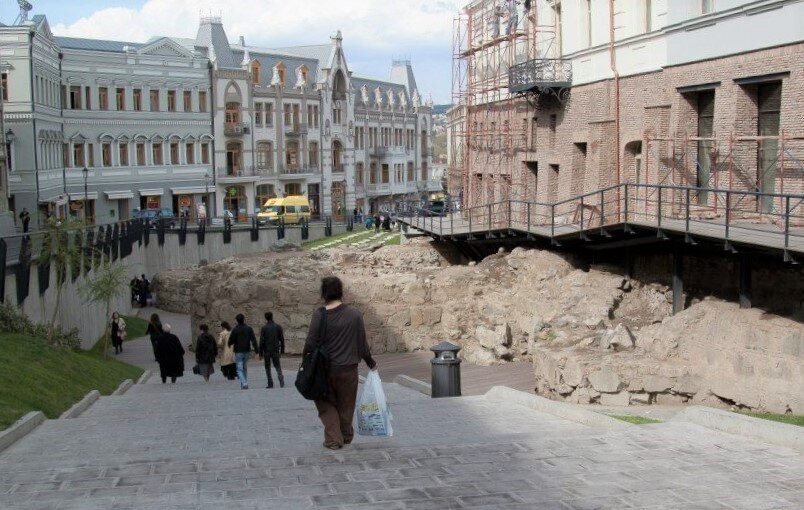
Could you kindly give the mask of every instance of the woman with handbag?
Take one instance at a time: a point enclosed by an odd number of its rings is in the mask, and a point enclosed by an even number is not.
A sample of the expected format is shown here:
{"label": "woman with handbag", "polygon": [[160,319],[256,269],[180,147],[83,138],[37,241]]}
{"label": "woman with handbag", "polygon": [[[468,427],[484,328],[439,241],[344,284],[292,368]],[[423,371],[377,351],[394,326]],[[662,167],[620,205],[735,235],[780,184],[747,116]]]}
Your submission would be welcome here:
{"label": "woman with handbag", "polygon": [[111,340],[115,350],[115,354],[120,354],[123,350],[123,343],[126,337],[126,324],[118,312],[113,312],[111,320]]}
{"label": "woman with handbag", "polygon": [[326,395],[317,397],[314,401],[324,428],[324,447],[335,451],[352,442],[354,435],[352,423],[357,395],[358,383],[358,364],[362,359],[372,371],[376,369],[376,363],[372,357],[368,346],[362,312],[355,307],[342,303],[343,289],[341,280],[336,277],[324,277],[321,284],[321,295],[326,305],[313,312],[304,350],[305,355],[319,349],[325,350],[328,361],[326,366],[328,385]]}
{"label": "woman with handbag", "polygon": [[229,338],[231,330],[231,326],[228,322],[224,321],[221,324],[222,329],[217,340],[219,360],[220,364],[221,372],[228,380],[234,380],[236,377],[236,365],[233,347],[228,345]]}

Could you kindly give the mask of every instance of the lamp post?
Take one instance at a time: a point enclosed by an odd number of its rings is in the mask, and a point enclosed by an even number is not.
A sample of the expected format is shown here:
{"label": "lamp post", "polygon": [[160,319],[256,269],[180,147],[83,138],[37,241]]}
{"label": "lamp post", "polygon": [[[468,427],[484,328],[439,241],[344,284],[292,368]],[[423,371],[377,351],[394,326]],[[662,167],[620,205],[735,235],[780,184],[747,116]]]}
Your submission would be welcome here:
{"label": "lamp post", "polygon": [[88,225],[88,210],[87,212],[88,206],[88,167],[83,167],[82,171],[84,179],[84,196],[83,200],[84,222],[84,226],[87,227]]}

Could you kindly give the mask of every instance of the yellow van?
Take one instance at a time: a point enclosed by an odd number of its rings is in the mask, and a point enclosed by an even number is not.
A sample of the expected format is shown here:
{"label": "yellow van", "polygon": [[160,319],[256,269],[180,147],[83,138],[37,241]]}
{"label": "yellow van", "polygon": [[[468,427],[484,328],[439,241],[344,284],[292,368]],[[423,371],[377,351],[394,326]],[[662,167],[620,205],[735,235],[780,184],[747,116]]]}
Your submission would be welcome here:
{"label": "yellow van", "polygon": [[258,220],[260,224],[271,223],[278,223],[280,218],[284,218],[284,223],[289,224],[299,223],[302,219],[309,220],[311,216],[309,202],[305,196],[297,195],[291,195],[281,198],[276,198],[267,200],[258,214]]}

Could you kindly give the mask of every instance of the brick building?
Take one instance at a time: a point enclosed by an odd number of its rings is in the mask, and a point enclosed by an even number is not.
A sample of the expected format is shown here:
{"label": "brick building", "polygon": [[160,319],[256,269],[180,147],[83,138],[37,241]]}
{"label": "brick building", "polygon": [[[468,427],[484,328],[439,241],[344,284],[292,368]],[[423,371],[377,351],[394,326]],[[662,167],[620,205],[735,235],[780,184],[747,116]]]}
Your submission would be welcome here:
{"label": "brick building", "polygon": [[[735,189],[771,193],[804,192],[804,128],[802,121],[804,94],[804,24],[804,3],[789,1],[537,0],[530,2],[479,0],[468,5],[456,21],[454,75],[456,107],[448,114],[449,188],[467,207],[514,198],[551,204],[622,183],[695,187],[691,201],[697,211],[717,212],[727,197],[717,190]],[[782,197],[765,196],[758,198],[741,197],[755,212],[775,214],[785,207]],[[635,187],[632,205],[647,213],[658,204],[657,189]],[[611,203],[610,212],[623,205],[617,189],[600,195],[599,202]],[[557,206],[558,214],[577,214],[575,202]],[[684,192],[665,191],[668,199]]]}

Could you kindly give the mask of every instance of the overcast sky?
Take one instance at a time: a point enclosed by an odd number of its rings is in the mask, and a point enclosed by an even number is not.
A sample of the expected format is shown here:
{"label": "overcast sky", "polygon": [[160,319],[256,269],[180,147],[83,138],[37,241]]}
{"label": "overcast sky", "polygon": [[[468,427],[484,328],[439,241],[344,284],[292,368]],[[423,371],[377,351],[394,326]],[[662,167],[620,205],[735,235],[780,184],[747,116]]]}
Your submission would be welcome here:
{"label": "overcast sky", "polygon": [[[156,35],[195,37],[200,14],[221,15],[230,42],[236,43],[239,35],[244,35],[248,45],[271,47],[328,43],[330,35],[340,28],[343,32],[345,49],[351,70],[357,74],[387,79],[392,58],[408,58],[412,60],[420,92],[425,99],[431,95],[436,103],[451,103],[452,20],[464,0],[28,0],[35,6],[31,14],[45,14],[56,35],[142,42]],[[18,11],[15,0],[3,0],[0,4],[0,21],[8,24],[14,21]]]}

